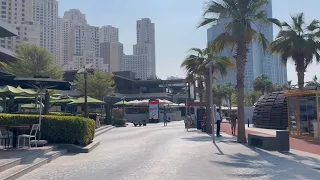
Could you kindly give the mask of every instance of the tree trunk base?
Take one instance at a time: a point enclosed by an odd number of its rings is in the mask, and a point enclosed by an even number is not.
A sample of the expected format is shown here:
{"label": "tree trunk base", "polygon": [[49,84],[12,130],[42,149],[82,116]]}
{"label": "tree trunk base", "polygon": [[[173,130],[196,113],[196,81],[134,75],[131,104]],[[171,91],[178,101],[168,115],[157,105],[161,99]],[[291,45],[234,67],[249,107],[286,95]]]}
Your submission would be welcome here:
{"label": "tree trunk base", "polygon": [[241,139],[243,138],[239,139],[238,137],[237,141],[238,142],[236,143],[247,144],[247,140],[245,139]]}

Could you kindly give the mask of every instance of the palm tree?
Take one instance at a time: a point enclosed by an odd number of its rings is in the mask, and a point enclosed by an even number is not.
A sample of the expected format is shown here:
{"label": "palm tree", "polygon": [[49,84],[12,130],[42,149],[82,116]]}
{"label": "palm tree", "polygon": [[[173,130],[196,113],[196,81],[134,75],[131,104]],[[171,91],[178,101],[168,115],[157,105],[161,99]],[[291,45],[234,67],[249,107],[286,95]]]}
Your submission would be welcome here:
{"label": "palm tree", "polygon": [[297,85],[293,85],[291,80],[289,81],[287,81],[284,85],[283,83],[283,88],[284,90],[288,90],[295,89]]}
{"label": "palm tree", "polygon": [[221,107],[224,99],[225,100],[227,98],[226,93],[224,86],[218,85],[216,85],[213,89],[213,95],[214,103],[218,105],[218,106],[221,111]]}
{"label": "palm tree", "polygon": [[[209,64],[213,65],[212,66],[212,72],[213,74],[220,73],[222,77],[223,75],[224,77],[227,73],[229,68],[231,68],[235,65],[233,63],[232,58],[226,57],[219,57],[215,56],[215,55],[211,49],[207,48],[205,49],[194,48],[190,49],[191,54],[182,62],[181,67],[185,69],[189,75],[189,77],[192,73],[195,78],[196,76],[197,81],[205,82],[206,94],[206,99],[210,99],[209,98],[208,91],[213,89],[209,87],[210,82],[209,73],[207,66]],[[209,125],[211,124],[211,120],[208,118],[206,118],[206,131],[207,133],[211,133],[212,129]],[[206,110],[210,109],[210,105],[208,101],[206,101]],[[210,111],[206,111],[206,116],[210,118]]]}
{"label": "palm tree", "polygon": [[213,89],[213,96],[214,104],[218,105],[219,108],[221,113],[220,114],[220,119],[222,119],[222,107],[221,109],[223,101],[226,100],[227,96],[226,97],[226,92],[224,86],[218,85],[216,85]]}
{"label": "palm tree", "polygon": [[280,26],[279,20],[267,18],[266,12],[262,9],[268,2],[268,0],[221,0],[221,2],[210,1],[203,15],[204,19],[199,26],[200,27],[210,24],[217,24],[222,19],[228,19],[231,21],[225,24],[224,32],[217,37],[212,43],[212,47],[216,52],[221,52],[227,48],[234,49],[235,47],[235,55],[237,75],[236,74],[237,84],[237,91],[238,121],[238,137],[237,141],[241,143],[246,143],[244,116],[244,77],[247,55],[249,50],[249,46],[254,40],[260,42],[266,50],[268,43],[264,35],[255,29],[261,29],[262,24],[273,22]]}
{"label": "palm tree", "polygon": [[229,115],[231,114],[232,106],[232,97],[235,92],[235,84],[234,86],[231,82],[227,82],[229,83],[226,83],[224,87],[226,95],[227,101],[228,99],[229,109]]}
{"label": "palm tree", "polygon": [[256,78],[253,83],[253,87],[255,91],[259,91],[262,93],[260,94],[265,94],[267,91],[267,93],[271,92],[273,88],[273,84],[272,83],[268,78],[268,77],[262,74],[262,75]]}
{"label": "palm tree", "polygon": [[[198,76],[198,74],[190,73],[188,72],[186,77],[185,80],[186,83],[190,83],[189,84],[194,86],[195,90],[199,95],[200,100],[201,104],[203,104],[204,94],[205,91],[203,83],[204,83],[204,81],[203,76]],[[192,93],[194,92],[189,92]],[[196,85],[197,83],[197,87]]]}
{"label": "palm tree", "polygon": [[262,92],[256,91],[251,91],[253,92],[249,92],[245,94],[245,105],[248,106],[253,106],[262,94],[260,93]]}
{"label": "palm tree", "polygon": [[315,75],[312,80],[312,81],[307,82],[306,85],[307,86],[318,86],[316,87],[320,86],[320,82],[319,84],[318,79],[316,75]]}
{"label": "palm tree", "polygon": [[294,61],[298,79],[298,86],[300,90],[304,90],[304,80],[306,69],[313,61],[314,56],[317,62],[320,62],[320,56],[318,52],[320,49],[320,44],[319,40],[320,34],[319,32],[320,28],[320,24],[318,20],[313,20],[310,24],[306,24],[303,13],[299,14],[291,17],[292,21],[290,25],[285,22],[281,23],[282,27],[275,40],[271,43],[270,48],[272,52],[276,54],[280,54],[282,62],[285,64],[287,63],[288,59],[292,59]]}

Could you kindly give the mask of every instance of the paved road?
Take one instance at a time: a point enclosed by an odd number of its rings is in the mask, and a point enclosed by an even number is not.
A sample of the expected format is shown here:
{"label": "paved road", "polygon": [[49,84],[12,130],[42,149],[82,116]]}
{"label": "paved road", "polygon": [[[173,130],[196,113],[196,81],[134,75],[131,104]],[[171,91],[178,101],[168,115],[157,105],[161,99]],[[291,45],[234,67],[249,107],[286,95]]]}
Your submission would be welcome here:
{"label": "paved road", "polygon": [[[67,179],[86,180],[194,180],[253,179],[318,179],[320,176],[320,158],[316,156],[289,154],[271,154],[260,150],[250,149],[242,145],[233,142],[233,137],[224,137],[214,146],[209,136],[195,131],[185,132],[183,123],[169,123],[166,128],[160,125],[149,125],[146,127],[136,127],[116,128],[104,134],[97,138],[101,142],[100,146],[88,154],[79,154],[75,155],[71,154],[61,157],[54,161],[41,167],[18,180],[56,179],[63,180]],[[319,167],[319,171],[314,168]]]}

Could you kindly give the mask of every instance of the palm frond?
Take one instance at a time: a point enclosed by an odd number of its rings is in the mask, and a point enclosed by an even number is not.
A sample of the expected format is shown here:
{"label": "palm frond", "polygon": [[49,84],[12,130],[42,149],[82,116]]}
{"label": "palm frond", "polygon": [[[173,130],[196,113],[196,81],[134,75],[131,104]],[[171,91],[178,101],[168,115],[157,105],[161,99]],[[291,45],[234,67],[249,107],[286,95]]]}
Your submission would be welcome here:
{"label": "palm frond", "polygon": [[198,28],[211,24],[218,24],[220,19],[216,18],[204,18],[199,24],[197,27]]}

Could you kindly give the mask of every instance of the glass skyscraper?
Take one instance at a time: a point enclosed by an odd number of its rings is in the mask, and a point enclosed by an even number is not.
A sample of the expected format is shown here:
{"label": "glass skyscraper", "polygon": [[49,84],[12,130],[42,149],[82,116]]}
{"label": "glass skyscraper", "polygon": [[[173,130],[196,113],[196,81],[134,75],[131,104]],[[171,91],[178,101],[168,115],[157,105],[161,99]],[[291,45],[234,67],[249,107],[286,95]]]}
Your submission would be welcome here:
{"label": "glass skyscraper", "polygon": [[[266,75],[273,84],[283,84],[287,82],[287,73],[286,66],[280,62],[280,57],[276,56],[264,51],[262,46],[260,43],[253,41],[249,46],[249,50],[247,56],[247,60],[245,72],[245,91],[253,91],[253,80],[262,74]],[[213,26],[207,30],[207,40],[210,41],[214,40],[217,36],[223,32],[226,23],[231,21],[228,19],[221,19],[219,23]],[[262,25],[258,24],[252,27],[262,32],[265,36],[268,41],[272,43],[273,37],[273,24]],[[228,82],[233,82],[231,83],[236,84],[236,74],[235,70],[233,70],[228,72],[228,75],[225,77],[221,77],[217,74],[217,84],[224,84]],[[268,17],[272,18],[272,4],[271,0],[269,2],[267,6],[263,7]],[[231,52],[228,48],[219,55],[224,56],[233,56],[235,52]]]}

